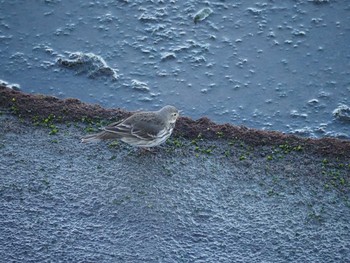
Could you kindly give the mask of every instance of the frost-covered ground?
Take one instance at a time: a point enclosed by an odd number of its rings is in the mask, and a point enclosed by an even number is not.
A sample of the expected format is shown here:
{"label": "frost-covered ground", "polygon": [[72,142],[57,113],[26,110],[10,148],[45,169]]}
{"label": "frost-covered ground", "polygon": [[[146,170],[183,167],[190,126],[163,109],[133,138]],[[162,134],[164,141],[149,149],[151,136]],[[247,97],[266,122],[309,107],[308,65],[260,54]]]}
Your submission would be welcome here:
{"label": "frost-covered ground", "polygon": [[151,153],[143,153],[119,143],[81,144],[80,137],[86,133],[85,125],[80,123],[62,124],[47,127],[35,126],[31,123],[3,113],[0,117],[0,257],[3,262],[236,262],[350,262],[350,242],[349,163],[340,159],[319,156],[302,151],[270,147],[248,147],[244,142],[221,140],[208,141],[199,139],[195,142],[173,137],[167,144]]}

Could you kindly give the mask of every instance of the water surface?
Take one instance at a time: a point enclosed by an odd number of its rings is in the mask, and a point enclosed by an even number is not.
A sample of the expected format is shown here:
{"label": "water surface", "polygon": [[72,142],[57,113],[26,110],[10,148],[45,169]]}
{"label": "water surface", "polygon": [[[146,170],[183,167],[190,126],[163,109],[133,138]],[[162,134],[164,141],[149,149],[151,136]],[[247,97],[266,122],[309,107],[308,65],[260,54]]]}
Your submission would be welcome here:
{"label": "water surface", "polygon": [[[2,63],[0,70],[0,78],[10,83],[18,83],[24,92],[51,94],[60,97],[75,97],[90,103],[98,103],[106,107],[122,107],[129,110],[156,109],[165,104],[173,104],[184,110],[184,115],[196,118],[207,116],[219,123],[229,122],[236,125],[275,130],[309,136],[333,136],[349,138],[350,125],[346,118],[339,120],[332,114],[340,105],[350,106],[350,50],[350,2],[344,1],[196,1],[100,1],[96,2],[48,0],[34,3],[30,1],[0,1],[0,56]],[[206,18],[194,21],[203,8],[213,11]]]}

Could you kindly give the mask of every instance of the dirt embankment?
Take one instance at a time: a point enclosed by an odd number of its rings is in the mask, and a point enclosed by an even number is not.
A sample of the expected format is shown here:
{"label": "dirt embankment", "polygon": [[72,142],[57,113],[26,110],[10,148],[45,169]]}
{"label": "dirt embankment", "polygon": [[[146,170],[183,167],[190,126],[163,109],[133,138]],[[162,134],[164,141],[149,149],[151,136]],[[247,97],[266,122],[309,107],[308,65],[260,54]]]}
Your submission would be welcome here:
{"label": "dirt embankment", "polygon": [[[260,145],[275,146],[282,145],[287,143],[290,147],[301,147],[305,150],[318,155],[329,155],[341,158],[350,158],[350,141],[333,138],[323,138],[319,139],[305,138],[273,131],[266,131],[248,128],[243,126],[235,126],[231,124],[217,124],[205,117],[196,120],[186,117],[181,117],[177,123],[175,131],[175,136],[182,136],[186,138],[196,138],[200,133],[203,138],[210,139],[215,139],[240,140],[247,144],[255,146]],[[77,99],[61,99],[51,96],[26,94],[22,92],[8,88],[4,86],[0,86],[0,108],[10,110],[15,114],[23,118],[29,118],[40,117],[45,118],[50,115],[54,115],[56,121],[80,121],[84,118],[95,120],[98,119],[107,119],[113,121],[127,117],[132,113],[119,108],[115,109],[106,109],[98,105],[88,104],[82,102]]]}

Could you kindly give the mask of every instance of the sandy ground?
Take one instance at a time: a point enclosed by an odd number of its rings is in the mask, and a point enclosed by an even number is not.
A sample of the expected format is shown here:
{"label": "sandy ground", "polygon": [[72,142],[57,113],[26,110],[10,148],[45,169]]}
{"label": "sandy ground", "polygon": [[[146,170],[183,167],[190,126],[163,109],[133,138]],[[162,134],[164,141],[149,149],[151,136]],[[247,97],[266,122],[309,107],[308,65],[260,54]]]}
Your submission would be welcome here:
{"label": "sandy ground", "polygon": [[252,146],[241,140],[219,138],[210,140],[199,137],[192,139],[174,136],[163,146],[150,153],[143,153],[122,143],[104,142],[97,144],[83,144],[79,141],[81,136],[97,128],[96,124],[77,122],[56,123],[49,120],[30,120],[14,116],[4,108],[0,117],[0,258],[5,262],[350,262],[350,208],[349,191],[350,167],[348,159],[337,156],[312,154],[304,149],[286,144],[267,146]]}

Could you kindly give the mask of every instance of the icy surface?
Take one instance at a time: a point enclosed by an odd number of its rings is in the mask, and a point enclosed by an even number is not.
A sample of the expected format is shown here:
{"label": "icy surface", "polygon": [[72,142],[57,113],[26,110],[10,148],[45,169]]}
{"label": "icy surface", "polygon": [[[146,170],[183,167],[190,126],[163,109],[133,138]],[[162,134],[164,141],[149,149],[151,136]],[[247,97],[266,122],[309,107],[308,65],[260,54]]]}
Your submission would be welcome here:
{"label": "icy surface", "polygon": [[333,111],[333,116],[341,121],[346,122],[350,122],[350,107],[346,105],[342,104]]}
{"label": "icy surface", "polygon": [[[350,1],[241,1],[140,1],[113,1],[109,0],[95,1],[2,1],[0,5],[0,58],[2,62],[0,78],[11,83],[18,83],[23,91],[50,94],[62,97],[75,97],[87,102],[98,103],[108,107],[123,107],[130,110],[145,109],[151,110],[167,104],[173,104],[182,109],[185,115],[195,118],[207,116],[217,122],[225,122],[252,127],[293,132],[303,129],[306,136],[325,136],[341,134],[349,138],[350,130],[348,123],[336,121],[331,112],[341,104],[349,105],[350,91]],[[64,54],[92,54],[104,61],[94,65],[91,70],[62,67],[56,62]],[[146,84],[152,94],[146,94],[135,87],[134,80]],[[99,65],[106,69],[99,69]]]}

